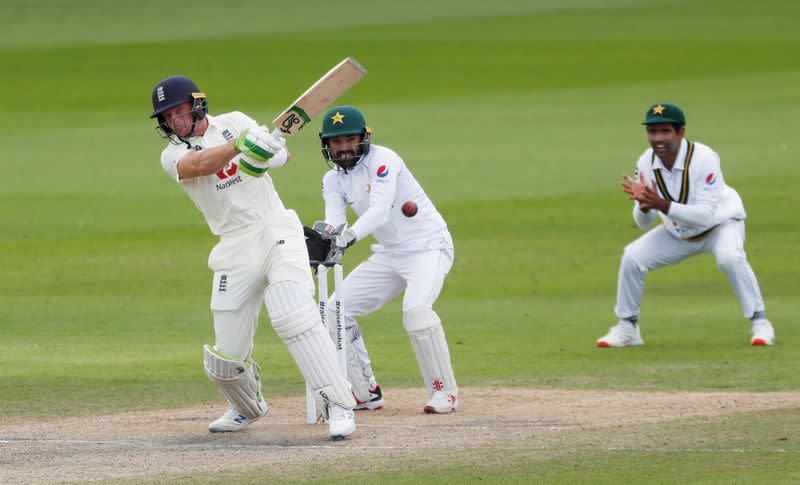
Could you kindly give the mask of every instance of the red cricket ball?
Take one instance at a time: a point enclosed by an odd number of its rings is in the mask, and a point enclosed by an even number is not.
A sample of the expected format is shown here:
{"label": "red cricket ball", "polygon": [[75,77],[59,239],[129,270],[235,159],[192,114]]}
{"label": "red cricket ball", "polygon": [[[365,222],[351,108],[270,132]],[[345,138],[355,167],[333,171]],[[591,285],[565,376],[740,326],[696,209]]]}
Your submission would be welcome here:
{"label": "red cricket ball", "polygon": [[416,215],[418,208],[415,202],[411,201],[406,201],[401,208],[402,213],[407,217],[412,217]]}

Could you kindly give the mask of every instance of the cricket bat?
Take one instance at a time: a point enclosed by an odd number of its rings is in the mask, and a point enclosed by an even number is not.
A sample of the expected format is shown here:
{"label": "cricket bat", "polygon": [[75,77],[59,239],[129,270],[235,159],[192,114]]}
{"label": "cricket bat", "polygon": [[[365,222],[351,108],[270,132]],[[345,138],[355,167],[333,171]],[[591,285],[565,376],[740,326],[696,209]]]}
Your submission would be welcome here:
{"label": "cricket bat", "polygon": [[271,134],[275,137],[295,135],[314,117],[324,110],[365,75],[367,70],[355,60],[347,57],[329,71],[303,93],[300,97],[272,122],[275,129]]}

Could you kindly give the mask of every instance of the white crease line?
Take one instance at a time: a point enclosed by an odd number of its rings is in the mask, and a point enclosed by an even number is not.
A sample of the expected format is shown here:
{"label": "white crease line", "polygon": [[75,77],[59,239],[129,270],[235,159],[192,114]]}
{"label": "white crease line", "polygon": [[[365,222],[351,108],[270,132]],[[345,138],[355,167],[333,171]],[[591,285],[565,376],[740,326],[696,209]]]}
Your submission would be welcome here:
{"label": "white crease line", "polygon": [[[252,447],[283,448],[337,448],[337,445],[302,445],[230,444],[208,443],[194,443],[180,444],[164,442],[130,441],[73,440],[68,440],[25,438],[17,439],[0,439],[0,444],[36,443],[106,445],[129,446],[193,447],[208,447],[231,448],[239,447],[243,448]],[[402,429],[415,431],[438,430],[480,430],[484,431],[514,429],[562,430],[578,426],[560,423],[555,424],[551,423],[515,423],[517,424],[494,425],[402,425],[389,425],[359,424],[358,428],[389,429]],[[389,449],[400,448],[388,446]]]}
{"label": "white crease line", "polygon": [[13,439],[11,440],[0,440],[0,443],[9,444],[58,444],[91,445],[122,446],[165,449],[168,448],[175,448],[179,449],[186,448],[220,449],[233,448],[276,449],[333,449],[341,447],[343,445],[289,445],[267,444],[229,444],[207,443],[189,443],[185,444],[175,443],[154,442],[140,441],[109,441],[87,440],[66,440],[44,439]]}
{"label": "white crease line", "polygon": [[532,423],[530,424],[487,425],[422,425],[418,426],[414,425],[384,425],[358,424],[358,428],[395,429],[424,430],[438,430],[442,429],[455,430],[491,430],[514,429],[523,429],[527,428],[538,429],[563,429],[575,427],[580,425],[574,424],[551,423],[543,424],[538,424]]}

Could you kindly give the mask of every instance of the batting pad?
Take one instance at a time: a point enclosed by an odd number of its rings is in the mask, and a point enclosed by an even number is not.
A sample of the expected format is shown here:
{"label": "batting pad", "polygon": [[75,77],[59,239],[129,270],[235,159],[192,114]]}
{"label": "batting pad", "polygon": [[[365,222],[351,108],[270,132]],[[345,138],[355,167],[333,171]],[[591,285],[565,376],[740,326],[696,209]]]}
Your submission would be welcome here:
{"label": "batting pad", "polygon": [[436,384],[437,380],[444,385],[445,391],[457,396],[458,390],[451,364],[449,349],[445,339],[444,331],[438,316],[432,309],[425,307],[414,307],[404,313],[403,324],[408,335],[419,365],[426,386],[431,394],[436,390]]}
{"label": "batting pad", "polygon": [[334,345],[326,330],[321,323],[318,310],[312,297],[304,287],[295,281],[282,281],[269,286],[266,292],[265,301],[272,324],[280,338],[285,342],[298,367],[314,394],[318,413],[327,419],[327,404],[333,402],[349,408],[353,407],[355,403],[350,387],[340,370]]}
{"label": "batting pad", "polygon": [[216,384],[231,405],[240,413],[251,419],[263,416],[266,411],[266,406],[261,392],[260,369],[254,361],[244,362],[227,358],[208,345],[204,345],[204,365],[206,373],[210,380]]}

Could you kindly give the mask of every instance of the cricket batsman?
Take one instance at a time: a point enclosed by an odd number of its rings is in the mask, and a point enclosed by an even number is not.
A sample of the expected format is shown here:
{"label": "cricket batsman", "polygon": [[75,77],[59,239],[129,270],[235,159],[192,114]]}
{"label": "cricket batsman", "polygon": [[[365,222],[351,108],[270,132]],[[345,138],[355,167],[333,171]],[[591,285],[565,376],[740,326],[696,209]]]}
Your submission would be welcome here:
{"label": "cricket batsman", "polygon": [[625,247],[619,270],[616,311],[619,322],[604,336],[597,340],[597,347],[619,347],[643,345],[638,319],[646,274],[655,269],[674,264],[698,253],[711,253],[728,280],[741,304],[745,317],[751,322],[751,344],[771,346],[775,343],[774,329],[767,317],[758,282],[744,251],[746,215],[741,198],[734,189],[726,185],[721,169],[719,156],[708,146],[684,138],[686,121],[683,111],[675,104],[659,103],[648,108],[644,122],[650,147],[639,158],[634,178],[624,176],[621,189],[634,201],[633,218],[641,230],[647,230],[658,215],[663,222]]}
{"label": "cricket batsman", "polygon": [[357,402],[356,409],[377,409],[384,404],[356,318],[376,311],[403,292],[403,324],[415,353],[429,397],[423,408],[426,413],[450,413],[458,408],[458,390],[441,321],[433,307],[454,260],[453,241],[444,220],[402,159],[390,149],[371,143],[371,131],[359,109],[348,106],[337,106],[324,116],[320,137],[323,157],[332,169],[323,176],[323,195],[325,206],[325,222],[332,227],[346,225],[346,208],[350,206],[358,217],[353,225],[337,234],[318,234],[307,227],[309,257],[318,260],[338,260],[346,248],[371,235],[379,242],[372,246],[373,254],[348,274],[342,284],[343,314],[348,340],[348,374]]}
{"label": "cricket batsman", "polygon": [[315,397],[318,411],[328,423],[331,439],[341,439],[354,433],[356,428],[352,409],[355,403],[350,387],[338,366],[334,346],[320,319],[313,297],[314,289],[302,227],[295,212],[284,207],[266,170],[283,166],[290,158],[283,138],[273,138],[266,128],[241,112],[232,112],[215,116],[209,115],[206,97],[192,80],[182,76],[170,76],[158,82],[152,92],[153,117],[158,119],[157,132],[170,142],[161,154],[161,166],[184,190],[204,216],[210,229],[220,239],[208,257],[208,266],[214,272],[210,305],[214,320],[215,344],[204,346],[204,366],[208,378],[219,387],[231,407],[224,415],[209,425],[209,432],[239,431],[267,415],[269,409],[262,393],[261,369],[252,357],[253,341],[262,304],[266,305],[272,325],[287,347]]}

